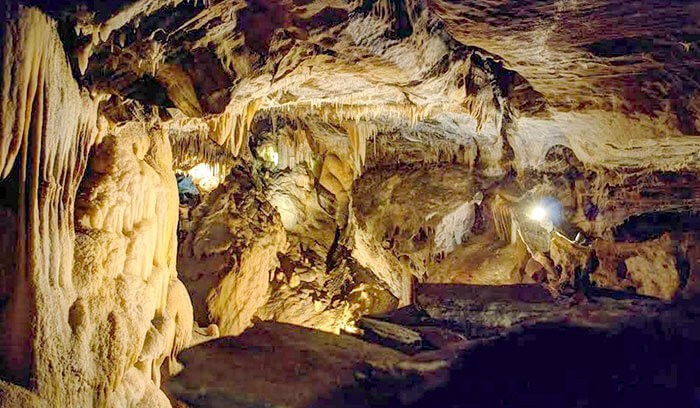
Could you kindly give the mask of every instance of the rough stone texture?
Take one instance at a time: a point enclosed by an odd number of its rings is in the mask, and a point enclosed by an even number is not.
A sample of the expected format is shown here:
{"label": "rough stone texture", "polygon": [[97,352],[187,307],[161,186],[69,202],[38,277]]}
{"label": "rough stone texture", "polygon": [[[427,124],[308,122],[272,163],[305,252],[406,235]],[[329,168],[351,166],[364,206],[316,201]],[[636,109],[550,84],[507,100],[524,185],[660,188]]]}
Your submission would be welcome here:
{"label": "rough stone texture", "polygon": [[74,240],[73,211],[76,191],[86,165],[89,149],[97,134],[97,105],[72,77],[53,21],[35,9],[19,8],[14,20],[3,21],[3,40],[2,115],[0,149],[0,177],[5,190],[14,192],[3,203],[12,226],[1,233],[13,234],[2,241],[15,243],[3,246],[2,258],[14,259],[13,265],[3,271],[3,293],[10,294],[3,305],[0,332],[0,367],[4,377],[23,386],[30,386],[40,396],[61,405],[71,404],[76,395],[64,392],[75,378],[68,375],[70,362],[60,356],[70,356],[72,332],[67,319],[69,308],[76,295],[72,276]]}
{"label": "rough stone texture", "polygon": [[547,317],[549,312],[556,310],[552,297],[544,288],[538,285],[516,285],[502,286],[464,285],[424,284],[419,287],[416,294],[416,304],[424,310],[430,318],[443,321],[449,321],[461,327],[463,331],[472,337],[481,336],[494,330],[509,328],[525,321],[534,321]]}
{"label": "rough stone texture", "polygon": [[0,407],[5,408],[25,407],[30,408],[42,408],[50,406],[45,401],[41,399],[35,394],[23,388],[13,384],[5,382],[0,380]]}
{"label": "rough stone texture", "polygon": [[576,243],[559,234],[554,234],[551,240],[550,247],[550,256],[553,264],[559,276],[551,276],[549,284],[556,288],[569,287],[575,287],[579,280],[583,279],[587,274],[591,268],[592,256],[592,252],[591,248]]}
{"label": "rough stone texture", "polygon": [[[231,0],[196,6],[181,1],[137,2],[110,17],[80,18],[80,40],[75,52],[91,86],[155,104],[172,103],[215,134],[213,138],[239,153],[250,113],[260,108],[310,112],[333,120],[360,119],[438,122],[442,139],[459,135],[464,147],[475,141],[480,153],[480,166],[490,175],[503,175],[499,162],[510,160],[504,152],[503,128],[515,121],[507,140],[514,148],[516,165],[526,168],[540,165],[548,149],[558,143],[572,148],[584,163],[615,167],[697,168],[697,141],[683,136],[697,134],[698,103],[692,67],[698,48],[693,29],[698,18],[694,2],[661,7],[653,1],[639,1],[628,7],[607,1],[562,6],[555,2],[501,1],[480,5],[469,2],[430,1],[314,2],[299,4],[283,1],[247,3]],[[172,34],[164,38],[153,34],[158,28]],[[128,22],[143,18],[145,23],[130,27]],[[463,132],[454,132],[450,123],[459,123]],[[622,139],[633,128],[634,138]],[[175,87],[170,77],[182,78]]]}
{"label": "rough stone texture", "polygon": [[182,401],[193,406],[222,407],[237,406],[248,407],[265,405],[290,407],[331,406],[342,401],[343,387],[355,384],[355,372],[368,360],[396,363],[402,359],[401,353],[346,336],[340,336],[291,325],[265,322],[258,324],[237,337],[228,337],[215,340],[191,349],[180,355],[187,369],[167,382],[166,389]]}
{"label": "rough stone texture", "polygon": [[365,173],[354,183],[353,198],[353,210],[360,228],[366,229],[376,241],[380,242],[398,258],[405,258],[406,268],[414,270],[416,275],[422,276],[429,263],[436,257],[443,257],[451,252],[464,241],[468,239],[474,219],[474,209],[477,193],[469,170],[458,166],[449,166],[398,170],[377,168]]}
{"label": "rough stone texture", "polygon": [[667,4],[651,1],[641,1],[625,5],[612,1],[562,4],[552,1],[537,2],[525,1],[491,1],[478,8],[475,2],[455,2],[436,0],[431,2],[431,8],[446,22],[448,29],[458,40],[488,50],[507,61],[507,66],[523,75],[542,94],[551,105],[564,111],[581,110],[613,110],[639,112],[658,116],[657,120],[688,134],[698,134],[697,93],[692,83],[691,66],[687,64],[698,56],[696,29],[698,18],[695,2]]}
{"label": "rough stone texture", "polygon": [[363,317],[356,323],[361,332],[364,340],[386,346],[387,347],[399,350],[407,354],[413,354],[422,348],[422,342],[421,335],[414,331],[395,324],[366,317]]}
{"label": "rough stone texture", "polygon": [[[337,332],[352,329],[359,316],[411,303],[416,280],[497,284],[542,281],[557,293],[565,286],[583,290],[587,272],[597,285],[669,299],[698,292],[697,214],[700,209],[700,108],[697,77],[699,9],[696,1],[664,3],[656,0],[571,2],[518,0],[468,1],[431,0],[313,1],[268,0],[123,0],[78,6],[78,1],[25,0],[51,14],[10,5],[2,28],[2,134],[0,141],[0,251],[0,367],[3,376],[54,405],[164,406],[164,395],[157,390],[161,362],[167,360],[167,375],[177,370],[176,355],[191,338],[189,298],[177,278],[174,258],[177,211],[171,166],[186,173],[202,163],[211,166],[215,185],[237,165],[233,176],[189,216],[181,258],[198,322],[219,322],[224,333],[241,333],[256,316]],[[497,330],[533,313],[579,319],[611,306],[604,300],[563,314],[560,304],[461,300],[455,302],[476,313],[471,323],[462,311],[434,308],[456,325]],[[363,387],[395,381],[398,392],[371,396],[385,402],[419,403],[425,391],[446,382],[444,363],[417,359],[400,366],[369,362],[361,374]],[[560,240],[527,217],[528,209],[542,199],[556,199],[558,211],[547,220],[569,239],[581,233],[581,245]],[[598,344],[598,333],[571,331]],[[515,387],[537,402],[539,394]],[[569,302],[584,302],[581,290]],[[464,377],[482,386],[478,375]],[[90,157],[90,169],[78,190]]]}
{"label": "rough stone texture", "polygon": [[[115,134],[105,136],[96,148],[76,202],[76,246],[73,276],[77,297],[69,309],[69,321],[74,338],[74,352],[85,359],[73,367],[80,379],[91,386],[85,389],[83,397],[116,405],[127,404],[132,398],[151,401],[164,398],[151,395],[158,394],[161,356],[169,355],[175,340],[188,343],[192,325],[191,320],[177,321],[176,306],[167,307],[171,282],[178,279],[175,267],[176,252],[177,193],[169,145],[163,131],[148,132],[144,124],[129,124]],[[175,339],[175,331],[184,335],[187,339]],[[189,304],[189,297],[179,302]]]}
{"label": "rough stone texture", "polygon": [[452,283],[494,285],[504,285],[516,283],[524,283],[524,278],[521,271],[528,260],[528,252],[524,244],[519,239],[513,244],[500,240],[493,232],[481,235],[475,235],[453,252],[449,254],[431,267],[428,278],[425,282],[436,283]]}
{"label": "rough stone texture", "polygon": [[[394,406],[427,407],[443,404],[454,406],[508,406],[512,407],[597,405],[609,402],[622,406],[669,401],[680,407],[693,407],[697,367],[693,364],[700,335],[696,321],[697,304],[687,303],[670,307],[662,302],[634,297],[610,297],[602,293],[594,294],[589,302],[574,304],[552,300],[545,289],[530,287],[464,287],[445,285],[419,288],[419,292],[439,296],[447,316],[456,316],[478,324],[485,313],[470,306],[478,305],[486,310],[497,304],[509,304],[505,315],[524,316],[509,326],[492,326],[490,332],[471,333],[452,319],[433,318],[415,306],[372,317],[420,334],[426,346],[431,338],[433,346],[411,356],[346,336],[335,336],[303,328],[276,323],[262,323],[235,338],[225,338],[195,347],[183,353],[186,369],[165,386],[174,397],[190,406],[269,406],[309,407],[332,406],[345,407]],[[532,314],[535,304],[548,304],[547,313]],[[584,351],[593,346],[593,352]]]}
{"label": "rough stone texture", "polygon": [[689,297],[693,297],[695,294],[700,293],[700,241],[697,232],[689,233],[685,243],[686,245],[686,252],[685,261],[687,262],[688,274],[688,278],[684,290],[684,296]]}
{"label": "rough stone texture", "polygon": [[191,229],[180,249],[180,267],[185,285],[192,294],[196,319],[202,325],[216,323],[223,334],[239,334],[249,325],[257,309],[264,305],[268,298],[269,283],[279,262],[277,254],[285,251],[287,242],[279,215],[255,186],[255,181],[247,168],[237,169],[193,211]]}
{"label": "rough stone texture", "polygon": [[[142,400],[153,406],[167,406],[167,398],[158,390],[159,367],[152,362],[162,354],[170,354],[162,342],[152,347],[151,355],[143,355],[153,318],[169,319],[165,307],[168,285],[171,278],[175,279],[175,228],[177,221],[177,197],[169,145],[164,133],[156,132],[151,140],[145,130],[145,124],[136,124],[99,138],[88,167],[87,155],[97,135],[96,102],[78,88],[66,63],[54,24],[36,10],[20,8],[16,23],[7,24],[3,61],[14,61],[17,65],[7,64],[9,75],[3,78],[3,144],[11,148],[9,155],[3,154],[5,184],[18,183],[22,192],[18,198],[16,264],[11,298],[3,320],[3,375],[33,390],[52,405],[121,405]],[[89,167],[87,179],[78,187],[85,168]],[[125,389],[132,387],[128,399],[120,400]],[[17,164],[14,157],[23,144]]]}
{"label": "rough stone texture", "polygon": [[623,290],[633,290],[640,294],[658,297],[665,299],[671,299],[680,291],[680,273],[677,266],[674,243],[668,234],[664,234],[661,238],[640,243],[611,243],[603,241],[594,241],[594,248],[600,265],[591,276],[592,282],[598,286],[607,288]]}
{"label": "rough stone texture", "polygon": [[[167,406],[166,396],[158,389],[160,372],[159,357],[170,354],[163,327],[171,319],[166,308],[169,281],[176,279],[175,260],[177,197],[169,143],[163,131],[149,131],[145,122],[97,132],[97,102],[79,89],[66,63],[54,24],[37,10],[20,8],[16,20],[7,23],[3,58],[9,73],[3,80],[3,146],[11,149],[3,154],[5,186],[18,185],[21,192],[14,207],[17,221],[15,254],[16,270],[10,270],[11,296],[3,320],[2,375],[30,389],[52,405],[124,405],[140,401],[151,406]],[[192,325],[170,322],[177,331],[187,337]],[[93,153],[88,165],[88,153],[95,142]],[[86,167],[88,176],[79,186]]]}

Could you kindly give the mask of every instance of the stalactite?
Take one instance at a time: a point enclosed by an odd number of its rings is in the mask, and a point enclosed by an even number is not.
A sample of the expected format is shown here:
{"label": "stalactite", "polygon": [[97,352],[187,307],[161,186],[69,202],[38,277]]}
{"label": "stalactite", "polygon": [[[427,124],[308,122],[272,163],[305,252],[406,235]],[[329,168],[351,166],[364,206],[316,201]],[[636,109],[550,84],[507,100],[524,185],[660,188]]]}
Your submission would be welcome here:
{"label": "stalactite", "polygon": [[230,152],[235,156],[242,154],[242,148],[247,145],[249,127],[255,115],[262,103],[262,99],[256,99],[243,104],[231,104],[227,107],[225,112],[211,119],[207,122],[211,132],[211,137],[220,145],[227,145]]}
{"label": "stalactite", "polygon": [[466,96],[463,104],[468,114],[474,118],[477,122],[476,131],[481,132],[485,123],[489,121],[493,121],[495,127],[499,133],[502,127],[502,115],[501,111],[495,108],[493,102],[494,96],[491,90],[487,88],[481,88],[477,94]]}
{"label": "stalactite", "polygon": [[308,163],[312,161],[314,153],[309,143],[309,137],[305,129],[300,127],[285,127],[277,132],[277,150],[279,161],[277,167],[280,169],[292,168],[301,163]]}
{"label": "stalactite", "polygon": [[430,110],[424,107],[410,104],[402,104],[388,103],[381,106],[362,104],[363,101],[351,98],[346,98],[342,102],[330,103],[322,101],[315,101],[281,105],[274,108],[287,113],[292,113],[296,116],[316,116],[321,118],[325,122],[337,123],[345,121],[377,121],[381,119],[388,121],[407,122],[410,126],[414,126],[417,122],[429,116]]}
{"label": "stalactite", "polygon": [[365,163],[366,155],[367,140],[373,137],[377,134],[378,130],[376,126],[368,122],[346,122],[342,124],[348,133],[351,148],[356,172],[358,175],[362,173],[362,170]]}
{"label": "stalactite", "polygon": [[512,202],[510,202],[499,195],[496,195],[492,202],[491,209],[496,234],[499,239],[509,242],[514,242],[514,237],[515,229],[513,223],[512,206]]}
{"label": "stalactite", "polygon": [[496,131],[500,134],[503,128],[505,112],[507,111],[506,103],[503,99],[493,73],[486,69],[481,67],[484,58],[477,54],[472,54],[468,67],[463,79],[465,92],[465,98],[463,102],[463,106],[468,114],[474,118],[477,122],[476,129],[477,133],[483,129],[484,124],[489,121],[493,121]]}
{"label": "stalactite", "polygon": [[213,169],[214,175],[222,181],[230,168],[236,163],[237,159],[229,150],[213,141],[209,136],[209,129],[205,128],[190,130],[185,130],[172,126],[167,131],[172,148],[173,154],[173,164],[175,168],[181,171],[186,171],[199,164],[204,163]]}
{"label": "stalactite", "polygon": [[448,140],[441,140],[439,135],[428,139],[424,133],[406,131],[398,132],[392,130],[374,138],[373,147],[369,150],[366,167],[387,166],[415,163],[428,164],[448,163],[461,164],[469,168],[473,167],[476,154],[476,146],[473,142],[465,145]]}
{"label": "stalactite", "polygon": [[451,252],[463,242],[465,242],[474,223],[475,217],[475,203],[471,201],[464,203],[458,207],[453,212],[446,215],[436,227],[434,238],[434,247],[436,248],[431,249],[431,253],[439,252],[443,256]]}

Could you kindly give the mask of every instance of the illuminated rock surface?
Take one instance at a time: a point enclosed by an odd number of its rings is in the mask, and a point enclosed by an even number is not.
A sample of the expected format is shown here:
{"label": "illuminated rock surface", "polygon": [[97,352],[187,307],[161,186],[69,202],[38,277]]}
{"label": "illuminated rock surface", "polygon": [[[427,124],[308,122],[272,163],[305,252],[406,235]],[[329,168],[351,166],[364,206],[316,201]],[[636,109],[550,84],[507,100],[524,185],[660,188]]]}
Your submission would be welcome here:
{"label": "illuminated rock surface", "polygon": [[105,2],[17,0],[3,8],[0,146],[0,406],[172,406],[176,397],[194,406],[308,406],[379,405],[534,406],[697,405],[696,299],[700,292],[700,77],[700,2],[691,1],[369,0],[121,0]]}
{"label": "illuminated rock surface", "polygon": [[[188,368],[165,384],[167,389],[190,406],[278,406],[301,407],[341,406],[433,406],[438,403],[453,406],[574,406],[578,404],[613,404],[624,406],[665,401],[684,406],[693,405],[696,367],[682,363],[685,358],[696,358],[700,331],[692,316],[696,316],[697,306],[686,305],[673,309],[656,300],[637,298],[617,299],[596,295],[588,302],[577,305],[556,302],[538,287],[523,286],[515,288],[460,286],[424,287],[417,304],[376,318],[422,334],[425,349],[417,354],[406,355],[392,349],[364,343],[348,336],[334,336],[278,323],[262,323],[237,338],[223,338],[188,350],[181,356]],[[435,341],[435,327],[451,327],[440,329],[442,341]],[[465,325],[464,319],[473,316],[482,318]],[[553,387],[568,388],[568,393],[553,392]],[[439,300],[441,305],[438,312],[434,300]]]}

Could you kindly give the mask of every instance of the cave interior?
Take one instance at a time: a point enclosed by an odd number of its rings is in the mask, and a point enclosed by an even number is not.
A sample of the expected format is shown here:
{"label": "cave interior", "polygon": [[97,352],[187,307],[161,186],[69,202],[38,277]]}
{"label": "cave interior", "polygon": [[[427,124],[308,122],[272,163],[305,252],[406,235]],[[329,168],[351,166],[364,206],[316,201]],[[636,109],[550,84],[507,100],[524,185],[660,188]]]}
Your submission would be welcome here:
{"label": "cave interior", "polygon": [[3,5],[0,147],[0,407],[528,407],[700,407],[700,3],[696,0],[484,0],[12,0]]}

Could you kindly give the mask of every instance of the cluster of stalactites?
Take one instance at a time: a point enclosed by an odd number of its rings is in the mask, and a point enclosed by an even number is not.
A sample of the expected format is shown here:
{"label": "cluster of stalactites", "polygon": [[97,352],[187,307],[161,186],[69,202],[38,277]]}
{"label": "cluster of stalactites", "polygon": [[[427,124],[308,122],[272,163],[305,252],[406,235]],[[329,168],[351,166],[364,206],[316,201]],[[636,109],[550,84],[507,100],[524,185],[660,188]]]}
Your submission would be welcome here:
{"label": "cluster of stalactites", "polygon": [[207,121],[210,131],[210,137],[218,144],[222,146],[226,146],[230,153],[235,156],[239,156],[243,154],[248,141],[248,132],[251,123],[255,115],[260,108],[262,101],[261,99],[256,99],[246,103],[234,104],[230,104],[222,114],[212,118]]}
{"label": "cluster of stalactites", "polygon": [[476,147],[474,143],[463,144],[450,140],[441,139],[439,134],[429,138],[414,131],[390,132],[382,133],[381,137],[375,137],[367,152],[368,156],[366,167],[387,166],[415,163],[426,164],[450,163],[463,165],[469,168],[473,168],[476,157]]}
{"label": "cluster of stalactites", "polygon": [[[17,237],[23,246],[28,242],[41,248],[26,248],[19,257],[18,265],[30,268],[48,268],[46,276],[53,278],[59,276],[67,279],[68,265],[55,261],[62,258],[56,252],[65,246],[60,237],[60,233],[72,234],[72,212],[75,193],[86,164],[88,152],[97,135],[97,102],[81,91],[71,74],[53,21],[35,9],[20,8],[18,19],[6,23],[3,49],[2,112],[0,147],[0,178],[6,178],[19,161],[19,179],[28,186],[20,189],[18,223],[38,223],[40,212],[46,211],[56,216],[41,222],[43,231],[30,227],[17,229],[22,234],[37,234],[37,237]],[[70,284],[62,279],[62,284]],[[26,255],[29,259],[21,259]]]}
{"label": "cluster of stalactites", "polygon": [[430,113],[428,109],[412,104],[398,104],[390,103],[379,105],[375,105],[359,104],[363,101],[355,101],[349,100],[348,103],[330,103],[321,101],[317,102],[302,103],[281,105],[275,109],[300,117],[308,116],[321,118],[325,123],[341,123],[347,121],[374,121],[404,123],[413,126],[422,119],[426,118]]}
{"label": "cluster of stalactites", "polygon": [[500,240],[508,242],[514,242],[515,240],[516,228],[514,224],[513,212],[513,202],[510,201],[504,198],[500,195],[496,195],[491,205],[491,209],[494,223],[494,228],[497,236]]}
{"label": "cluster of stalactites", "polygon": [[474,53],[467,66],[464,75],[464,82],[465,98],[462,105],[468,114],[476,120],[477,124],[476,129],[477,133],[481,131],[483,127],[487,122],[491,121],[498,133],[502,133],[504,124],[510,112],[507,99],[503,96],[497,79],[488,67],[479,65],[477,61],[486,59],[491,60],[487,57],[484,57],[477,53]]}
{"label": "cluster of stalactites", "polygon": [[367,144],[367,140],[375,137],[378,132],[378,127],[369,122],[361,121],[356,122],[350,121],[343,123],[343,126],[347,131],[356,172],[358,175],[362,173],[366,158]]}
{"label": "cluster of stalactites", "polygon": [[[347,134],[351,161],[358,177],[368,164],[368,155],[372,165],[379,165],[416,162],[433,163],[447,162],[463,164],[469,167],[473,166],[477,152],[474,143],[461,144],[450,140],[443,140],[439,137],[427,138],[413,130],[397,134],[395,128],[400,127],[415,129],[419,122],[430,115],[430,109],[408,104],[390,104],[378,106],[366,105],[320,104],[291,104],[275,108],[275,111],[291,117],[300,118],[311,127],[309,134],[315,136],[333,131],[329,129],[322,129],[315,125],[321,123],[341,125],[335,131]],[[307,146],[310,138],[292,134],[298,130],[286,128],[278,131],[278,151],[280,159],[279,168],[285,168],[306,160],[311,151]],[[377,138],[378,133],[382,133],[382,138]]]}
{"label": "cluster of stalactites", "polygon": [[235,163],[238,159],[226,149],[212,141],[209,137],[207,128],[201,129],[201,131],[183,131],[172,127],[168,132],[173,154],[173,164],[175,168],[185,171],[201,163],[208,165],[216,175],[224,175]]}
{"label": "cluster of stalactites", "polygon": [[[275,109],[290,116],[301,118],[308,118],[309,123],[320,121],[324,123],[337,123],[347,133],[352,161],[357,176],[361,175],[364,166],[366,162],[368,140],[373,140],[382,128],[378,123],[398,123],[413,127],[422,119],[428,116],[428,111],[416,105],[404,104],[368,105],[355,105],[319,103],[284,105]],[[299,143],[289,145],[289,147],[304,149],[305,139],[299,136],[295,136]],[[300,157],[298,152],[294,151],[295,157]]]}
{"label": "cluster of stalactites", "polygon": [[310,136],[302,126],[296,127],[285,127],[276,132],[277,140],[277,150],[278,160],[277,167],[280,169],[292,168],[301,163],[309,163],[313,160],[314,152],[310,143]]}
{"label": "cluster of stalactites", "polygon": [[476,93],[472,94],[467,93],[463,105],[469,115],[473,117],[477,122],[476,129],[477,133],[481,131],[487,122],[492,121],[496,130],[500,133],[502,129],[504,114],[495,102],[497,99],[494,95],[491,87],[484,87],[479,89]]}

